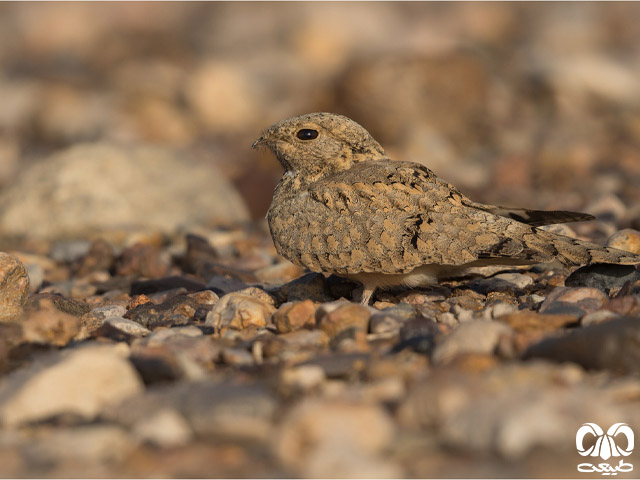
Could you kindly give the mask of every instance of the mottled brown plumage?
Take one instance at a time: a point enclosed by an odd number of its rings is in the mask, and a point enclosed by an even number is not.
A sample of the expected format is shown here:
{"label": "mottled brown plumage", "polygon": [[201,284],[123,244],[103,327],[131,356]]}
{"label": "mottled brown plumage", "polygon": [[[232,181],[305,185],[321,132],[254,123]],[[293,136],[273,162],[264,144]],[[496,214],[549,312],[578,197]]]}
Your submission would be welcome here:
{"label": "mottled brown plumage", "polygon": [[362,301],[366,304],[376,288],[398,285],[415,286],[436,284],[439,279],[459,275],[471,267],[496,264],[523,265],[558,260],[566,265],[581,265],[595,263],[640,264],[640,256],[540,230],[540,225],[592,219],[588,214],[559,211],[548,212],[486,205],[473,202],[421,164],[392,161],[364,128],[346,117],[329,113],[314,113],[285,120],[273,125],[254,143],[254,147],[265,145],[274,152],[286,172],[275,190],[267,217],[275,247],[279,253],[294,263],[318,272],[329,272],[360,281],[364,287]]}

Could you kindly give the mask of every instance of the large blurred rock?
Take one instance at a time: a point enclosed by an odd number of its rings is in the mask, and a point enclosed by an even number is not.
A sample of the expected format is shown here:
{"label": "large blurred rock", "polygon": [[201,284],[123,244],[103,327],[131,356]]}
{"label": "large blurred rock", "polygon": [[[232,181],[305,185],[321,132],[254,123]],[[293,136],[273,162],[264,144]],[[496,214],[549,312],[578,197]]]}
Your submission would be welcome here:
{"label": "large blurred rock", "polygon": [[212,166],[196,163],[164,150],[147,146],[125,147],[103,143],[79,145],[54,155],[24,171],[14,184],[0,195],[0,231],[5,234],[53,237],[83,235],[89,232],[140,227],[170,232],[182,226],[206,223],[234,223],[248,220],[248,214],[245,205],[237,192]]}
{"label": "large blurred rock", "polygon": [[61,353],[57,352],[26,367],[13,372],[0,383],[0,423],[6,426],[15,426],[30,422],[42,420],[59,415],[68,414],[87,419],[93,418],[108,405],[117,403],[126,397],[141,393],[144,387],[134,368],[124,356],[129,352],[125,345],[88,347]]}

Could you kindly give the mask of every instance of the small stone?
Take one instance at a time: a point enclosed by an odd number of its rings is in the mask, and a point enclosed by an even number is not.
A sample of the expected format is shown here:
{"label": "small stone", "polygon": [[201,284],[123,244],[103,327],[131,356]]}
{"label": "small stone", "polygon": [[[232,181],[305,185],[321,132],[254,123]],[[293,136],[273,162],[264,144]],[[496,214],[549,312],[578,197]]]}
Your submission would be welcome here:
{"label": "small stone", "polygon": [[189,327],[178,327],[157,329],[145,338],[134,341],[131,348],[131,361],[147,384],[184,379],[198,380],[205,377],[209,371],[214,368],[214,364],[220,360],[222,347],[219,341],[209,336],[205,337],[200,329],[192,327],[198,331],[198,335]]}
{"label": "small stone", "polygon": [[494,352],[501,337],[513,335],[512,329],[503,323],[497,321],[477,320],[461,325],[450,334],[446,336],[438,343],[433,351],[432,357],[433,363],[441,364],[449,362],[458,355],[463,354],[490,354]]}
{"label": "small stone", "polygon": [[142,304],[128,311],[123,317],[134,321],[148,328],[155,328],[161,326],[169,326],[187,324],[195,315],[199,306],[196,300],[183,294],[174,296],[157,305],[151,302]]}
{"label": "small stone", "polygon": [[249,351],[238,348],[224,348],[221,353],[221,357],[224,363],[228,365],[251,365],[255,363],[255,360],[253,356]]}
{"label": "small stone", "polygon": [[317,388],[326,380],[324,369],[317,365],[299,365],[299,366],[283,369],[280,375],[280,384],[282,388],[288,391],[299,392],[307,392]]}
{"label": "small stone", "polygon": [[399,337],[400,343],[394,347],[394,351],[399,351],[405,348],[410,348],[414,351],[421,353],[430,354],[435,346],[436,338],[442,333],[437,323],[433,320],[419,316],[403,323],[399,333]]}
{"label": "small stone", "polygon": [[202,305],[210,305],[212,306],[216,304],[220,297],[214,292],[210,290],[203,290],[203,291],[192,293],[187,296],[192,298]]}
{"label": "small stone", "polygon": [[39,305],[40,309],[33,311],[29,311],[23,322],[23,341],[34,343],[55,345],[61,347],[67,345],[80,332],[81,326],[81,320],[75,316],[60,311],[48,300],[42,300]]}
{"label": "small stone", "polygon": [[29,288],[30,282],[24,265],[14,256],[4,252],[0,252],[0,321],[13,321],[18,320],[23,311],[23,308],[26,303],[29,292]]}
{"label": "small stone", "polygon": [[106,406],[120,401],[125,398],[142,392],[143,385],[135,370],[123,355],[123,349],[118,346],[87,347],[62,353],[53,354],[24,368],[12,372],[0,386],[0,422],[8,427],[45,419],[57,415],[68,413],[75,414],[87,419],[92,419]]}
{"label": "small stone", "polygon": [[270,322],[272,316],[276,310],[274,306],[260,299],[250,296],[233,292],[225,295],[217,302],[212,311],[207,314],[205,324],[214,327],[218,332],[224,329],[229,329],[241,330],[250,327],[264,327]]}
{"label": "small stone", "polygon": [[319,273],[309,273],[297,279],[283,285],[274,291],[274,293],[280,302],[287,302],[300,301],[309,299],[315,302],[327,302],[334,299],[329,295],[325,276]]}
{"label": "small stone", "polygon": [[627,282],[636,283],[640,278],[640,274],[633,265],[627,265],[596,264],[580,267],[573,272],[565,281],[566,287],[589,287],[596,288],[605,292],[609,292],[612,288],[621,287]]}
{"label": "small stone", "polygon": [[89,253],[91,246],[91,242],[87,240],[77,239],[72,240],[63,240],[54,242],[49,252],[49,257],[56,261],[63,263],[70,263],[78,260],[85,256]]}
{"label": "small stone", "polygon": [[[158,293],[180,289],[184,289],[188,292],[203,293],[205,285],[188,277],[175,275],[165,277],[134,281],[131,285],[130,291],[132,296],[143,295],[151,296]],[[188,295],[193,297],[194,293]]]}
{"label": "small stone", "polygon": [[46,464],[66,461],[78,461],[89,464],[104,463],[118,463],[132,453],[136,445],[135,440],[121,427],[113,425],[88,425],[71,428],[58,429],[32,440],[26,449],[26,455],[32,462]]}
{"label": "small stone", "polygon": [[581,325],[584,326],[592,325],[602,323],[620,317],[620,315],[611,311],[607,310],[598,310],[600,311],[593,312],[586,315],[581,319]]}
{"label": "small stone", "polygon": [[[400,473],[383,462],[379,456],[392,440],[394,432],[394,425],[388,414],[380,406],[363,403],[352,403],[336,400],[307,399],[298,404],[285,415],[275,436],[275,451],[278,459],[287,467],[293,469],[296,474],[305,477],[342,477],[348,472],[355,474],[350,467],[350,462],[356,462],[360,467],[365,467],[365,459],[369,460],[366,471],[368,476],[377,476],[383,473]],[[376,472],[371,468],[382,464],[386,467]]]}
{"label": "small stone", "polygon": [[315,317],[316,308],[314,303],[308,299],[301,302],[289,302],[282,304],[278,310],[274,313],[273,320],[279,333],[286,333],[305,328],[310,328],[314,327],[316,322]]}
{"label": "small stone", "polygon": [[258,280],[267,284],[280,284],[290,282],[303,275],[304,271],[302,268],[288,261],[284,261],[277,264],[267,266],[256,271],[255,274]]}
{"label": "small stone", "polygon": [[147,336],[151,331],[138,323],[121,317],[110,317],[105,319],[101,326],[96,330],[95,335],[104,337],[111,338],[117,341],[127,341],[134,338]]}
{"label": "small stone", "polygon": [[344,330],[352,328],[366,333],[368,331],[370,318],[374,309],[366,306],[349,302],[342,300],[334,302],[323,304],[316,310],[316,322],[319,328],[323,331],[330,337],[334,337]]}
{"label": "small stone", "polygon": [[275,298],[264,290],[255,286],[252,286],[233,292],[240,295],[244,295],[255,298],[264,302],[270,305],[274,306],[276,302]]}
{"label": "small stone", "polygon": [[40,293],[32,296],[29,300],[29,306],[32,308],[40,308],[41,302],[50,303],[57,309],[62,312],[79,317],[81,317],[93,309],[88,303],[76,299],[63,297],[59,295],[43,293]]}
{"label": "small stone", "polygon": [[529,286],[533,285],[533,278],[528,275],[517,273],[501,273],[489,278],[479,280],[473,283],[473,288],[476,289],[482,293],[510,290],[524,289]]}
{"label": "small stone", "polygon": [[135,423],[132,430],[133,434],[141,440],[163,448],[175,447],[187,444],[193,438],[193,433],[189,425],[182,415],[174,409],[165,407],[154,412]]}
{"label": "small stone", "polygon": [[318,329],[310,330],[303,329],[301,330],[279,335],[278,338],[283,340],[289,345],[300,348],[322,348],[327,346],[329,342],[329,339],[327,335],[324,331]]}
{"label": "small stone", "polygon": [[602,369],[611,370],[615,372],[631,374],[640,372],[640,320],[635,317],[622,317],[597,324],[590,325],[579,329],[575,329],[562,337],[545,339],[538,343],[530,346],[525,353],[525,358],[543,358],[559,362],[574,362],[588,369]]}
{"label": "small stone", "polygon": [[620,315],[636,316],[640,314],[640,296],[636,295],[624,295],[622,296],[618,296],[608,301],[604,308],[609,311],[616,313]]}
{"label": "small stone", "polygon": [[103,239],[98,239],[92,243],[88,252],[82,259],[77,271],[78,276],[83,277],[93,272],[108,271],[112,268],[116,260],[116,256],[114,248],[110,243]]}
{"label": "small stone", "polygon": [[560,287],[556,287],[547,297],[539,309],[540,313],[551,314],[563,314],[574,315],[580,317],[586,314],[601,309],[608,300],[608,297],[601,291],[595,288],[582,287],[578,288]]}
{"label": "small stone", "polygon": [[124,250],[120,255],[116,261],[116,266],[117,274],[122,276],[131,275],[136,275],[144,277],[162,277],[167,274],[169,267],[165,259],[160,256],[161,250],[157,247],[153,245],[146,245],[138,243]]}
{"label": "small stone", "polygon": [[576,316],[564,314],[542,314],[530,311],[525,310],[500,317],[500,321],[505,323],[511,327],[515,332],[522,333],[537,333],[552,332],[567,326],[576,324],[578,320]]}
{"label": "small stone", "polygon": [[270,438],[273,417],[276,412],[277,403],[273,395],[262,386],[254,384],[250,385],[205,382],[188,384],[178,388],[178,402],[172,403],[187,419],[195,433],[199,436],[206,438],[223,438],[263,442]]}
{"label": "small stone", "polygon": [[606,246],[623,250],[637,254],[640,254],[640,231],[628,228],[621,230],[613,234],[607,241]]}

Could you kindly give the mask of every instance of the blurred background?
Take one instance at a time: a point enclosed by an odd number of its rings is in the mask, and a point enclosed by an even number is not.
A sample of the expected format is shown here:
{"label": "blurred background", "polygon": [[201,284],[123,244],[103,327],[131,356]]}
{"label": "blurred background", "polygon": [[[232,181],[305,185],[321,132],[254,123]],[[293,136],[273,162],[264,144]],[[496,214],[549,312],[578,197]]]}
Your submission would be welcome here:
{"label": "blurred background", "polygon": [[[4,3],[0,4],[0,224],[3,234],[23,234],[30,231],[56,235],[56,228],[91,227],[90,219],[124,218],[124,208],[140,209],[127,225],[154,216],[142,207],[150,187],[161,193],[150,207],[157,210],[174,201],[177,212],[201,210],[194,222],[240,221],[263,218],[282,170],[268,152],[254,152],[249,147],[265,127],[282,119],[316,110],[347,114],[370,131],[394,159],[420,161],[477,200],[521,206],[586,210],[595,214],[614,216],[619,226],[640,227],[640,22],[640,5],[632,3],[252,3],[135,3]],[[58,226],[32,212],[45,205],[53,210]],[[91,170],[91,162],[108,162],[112,168]],[[193,168],[193,162],[206,165],[208,174]],[[612,232],[589,232],[597,240]],[[167,219],[162,228],[174,228],[176,223]],[[70,156],[68,149],[83,144]]]}

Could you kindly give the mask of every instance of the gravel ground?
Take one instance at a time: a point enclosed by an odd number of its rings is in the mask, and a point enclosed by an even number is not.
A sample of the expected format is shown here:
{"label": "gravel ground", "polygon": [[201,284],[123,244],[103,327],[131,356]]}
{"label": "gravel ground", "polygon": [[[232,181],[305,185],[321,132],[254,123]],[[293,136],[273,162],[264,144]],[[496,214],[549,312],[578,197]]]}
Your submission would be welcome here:
{"label": "gravel ground", "polygon": [[[275,159],[249,149],[264,128],[278,120],[314,110],[344,113],[371,131],[394,159],[421,161],[477,201],[532,208],[586,211],[597,221],[553,227],[554,231],[640,253],[640,32],[637,4],[492,4],[191,3],[47,4],[0,4],[0,350],[0,477],[513,477],[600,478],[601,474],[577,472],[577,465],[592,459],[576,451],[576,431],[587,422],[606,429],[622,421],[640,435],[640,272],[632,266],[592,266],[570,271],[558,265],[486,268],[431,289],[379,291],[370,307],[351,302],[356,284],[337,277],[307,272],[277,256],[263,217],[281,171]],[[620,458],[636,468],[615,478],[633,478],[640,467],[639,451]],[[618,448],[629,448],[617,435]]]}

